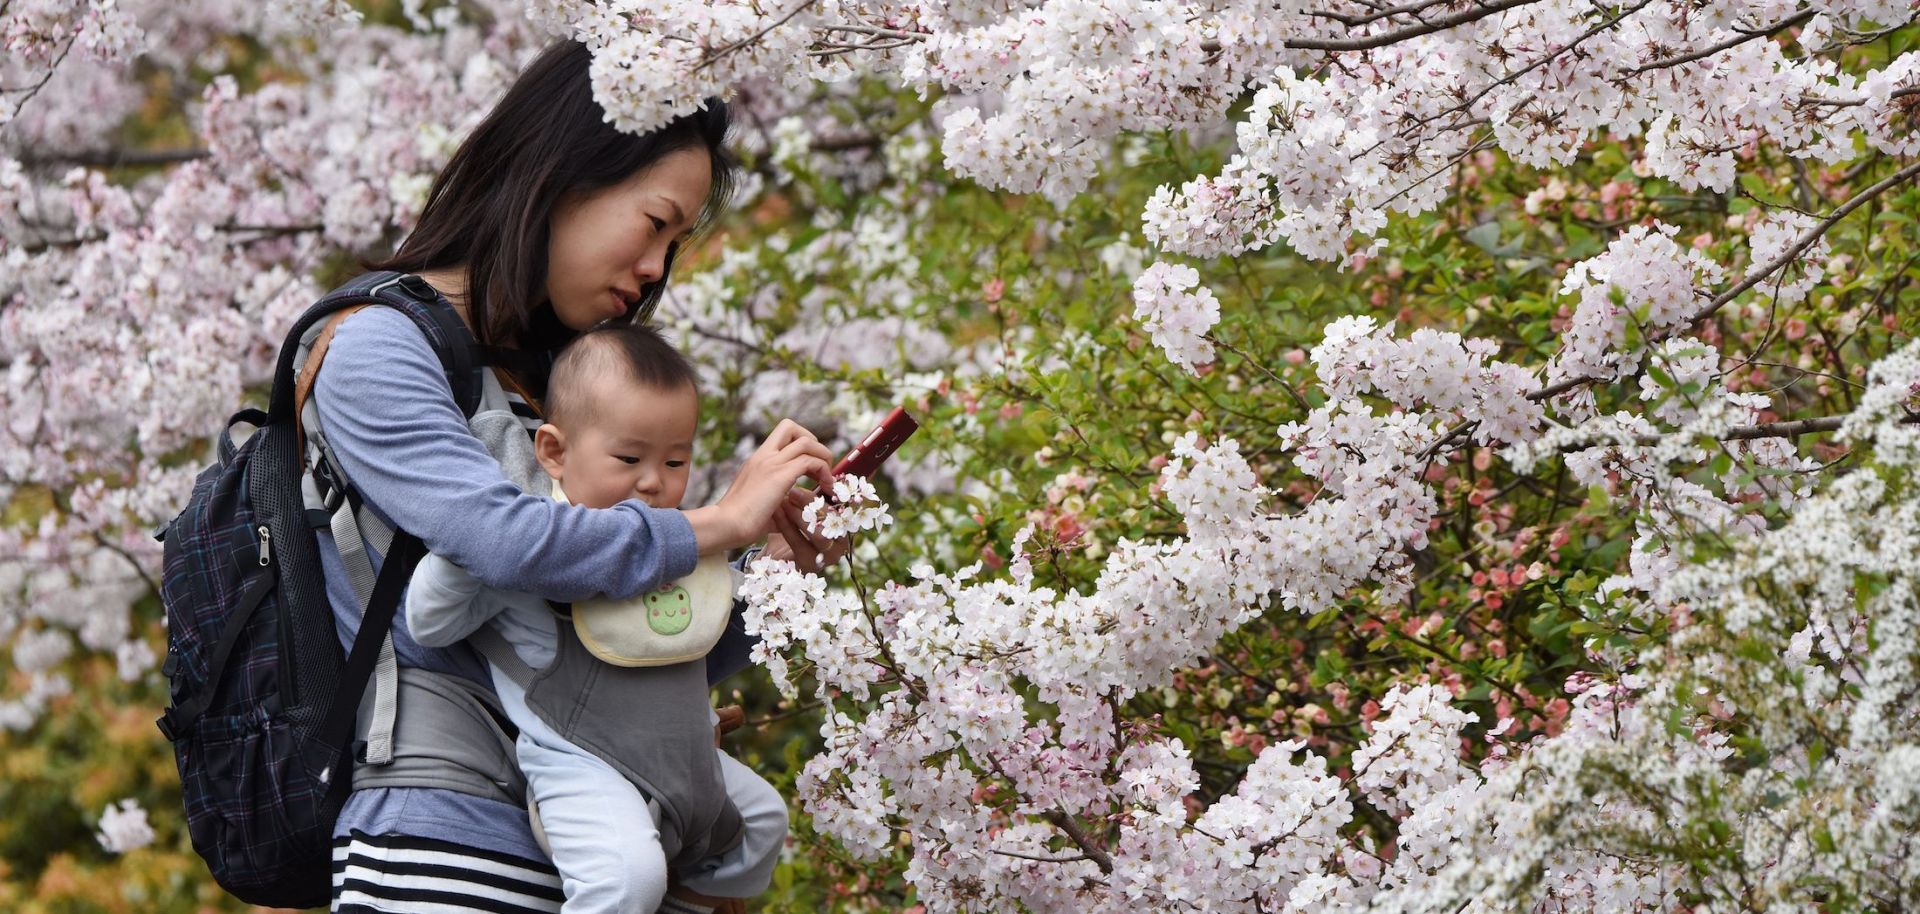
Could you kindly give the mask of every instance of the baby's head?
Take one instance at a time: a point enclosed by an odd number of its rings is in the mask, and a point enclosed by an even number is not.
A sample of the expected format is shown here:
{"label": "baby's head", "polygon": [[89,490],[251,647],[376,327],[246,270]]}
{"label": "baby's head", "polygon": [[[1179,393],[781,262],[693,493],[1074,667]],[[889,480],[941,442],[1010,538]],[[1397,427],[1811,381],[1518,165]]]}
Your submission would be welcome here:
{"label": "baby's head", "polygon": [[643,325],[626,324],[601,327],[582,334],[561,352],[550,374],[545,423],[535,434],[536,458],[574,504],[603,509],[626,499],[638,499],[654,507],[677,508],[687,487],[698,414],[698,398],[693,367],[655,329]]}

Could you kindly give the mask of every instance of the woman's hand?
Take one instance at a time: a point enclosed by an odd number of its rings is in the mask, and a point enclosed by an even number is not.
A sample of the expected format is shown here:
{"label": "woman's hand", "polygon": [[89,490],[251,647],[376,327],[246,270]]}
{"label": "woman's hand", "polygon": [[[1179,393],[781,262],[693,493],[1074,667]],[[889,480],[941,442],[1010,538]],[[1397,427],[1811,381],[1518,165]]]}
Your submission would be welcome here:
{"label": "woman's hand", "polygon": [[773,520],[776,514],[785,514],[795,484],[802,478],[813,478],[822,488],[832,485],[831,454],[807,429],[790,419],[783,419],[742,466],[718,503],[686,512],[702,555],[721,552],[757,541],[776,530]]}
{"label": "woman's hand", "polygon": [[775,530],[769,537],[763,556],[791,561],[802,571],[815,573],[842,560],[850,548],[850,539],[829,539],[807,529],[803,517],[805,506],[819,495],[815,492],[795,487],[781,510],[775,514],[772,520]]}

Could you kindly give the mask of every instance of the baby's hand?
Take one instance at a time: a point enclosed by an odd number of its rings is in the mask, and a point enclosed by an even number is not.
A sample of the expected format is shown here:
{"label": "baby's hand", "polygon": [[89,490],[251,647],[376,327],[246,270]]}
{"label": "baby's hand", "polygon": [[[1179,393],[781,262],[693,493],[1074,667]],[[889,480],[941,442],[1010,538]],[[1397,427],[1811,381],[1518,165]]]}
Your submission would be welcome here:
{"label": "baby's hand", "polygon": [[745,716],[742,707],[738,705],[731,705],[716,709],[717,720],[715,726],[715,748],[721,748],[723,736],[740,728],[745,722]]}

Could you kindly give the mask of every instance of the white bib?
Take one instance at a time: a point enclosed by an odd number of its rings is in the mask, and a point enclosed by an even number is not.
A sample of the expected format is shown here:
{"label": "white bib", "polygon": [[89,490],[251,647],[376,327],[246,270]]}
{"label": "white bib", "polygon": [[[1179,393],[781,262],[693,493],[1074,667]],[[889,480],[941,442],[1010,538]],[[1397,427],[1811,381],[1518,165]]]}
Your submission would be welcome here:
{"label": "white bib", "polygon": [[[735,589],[734,572],[721,554],[702,557],[691,575],[625,600],[597,598],[575,602],[572,606],[573,624],[583,645],[599,660],[622,667],[665,666],[704,658],[724,632],[732,612]],[[557,482],[554,487],[555,498],[566,499]]]}

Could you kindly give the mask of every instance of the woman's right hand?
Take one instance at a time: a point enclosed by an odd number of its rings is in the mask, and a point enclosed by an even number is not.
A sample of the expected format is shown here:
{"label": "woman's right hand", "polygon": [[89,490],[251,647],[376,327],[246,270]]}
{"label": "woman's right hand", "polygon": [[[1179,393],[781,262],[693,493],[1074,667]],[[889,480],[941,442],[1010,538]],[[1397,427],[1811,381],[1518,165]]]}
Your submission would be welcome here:
{"label": "woman's right hand", "polygon": [[700,554],[720,552],[759,541],[771,531],[774,517],[782,509],[791,490],[801,478],[813,478],[822,488],[832,485],[831,454],[812,433],[791,419],[783,419],[741,467],[718,503],[686,512],[695,534]]}

